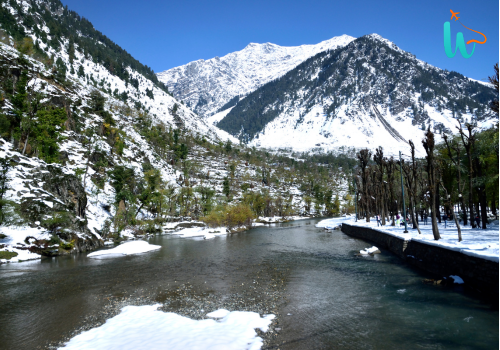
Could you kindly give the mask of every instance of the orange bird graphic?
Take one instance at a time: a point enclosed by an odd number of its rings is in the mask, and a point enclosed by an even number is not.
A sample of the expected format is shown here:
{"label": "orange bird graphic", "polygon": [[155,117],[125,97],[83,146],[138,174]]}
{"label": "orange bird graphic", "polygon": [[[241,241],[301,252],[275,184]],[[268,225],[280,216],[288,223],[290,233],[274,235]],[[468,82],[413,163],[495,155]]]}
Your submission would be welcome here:
{"label": "orange bird graphic", "polygon": [[[484,37],[484,41],[481,42],[475,39],[468,40],[466,44],[469,44],[473,42],[480,44],[482,44],[486,43],[487,39],[485,35],[484,34],[480,32],[469,28],[462,24],[461,21],[459,21],[461,25],[465,27],[465,28],[482,35]],[[450,20],[454,18],[456,22],[460,17],[457,17],[457,14],[461,13],[459,12],[453,12],[450,8],[450,12],[452,13]]]}
{"label": "orange bird graphic", "polygon": [[450,8],[450,13],[451,11],[452,15],[450,19],[450,20],[454,18],[455,16],[455,21],[459,19],[461,17],[457,17],[457,14],[461,13],[459,12],[453,12]]}

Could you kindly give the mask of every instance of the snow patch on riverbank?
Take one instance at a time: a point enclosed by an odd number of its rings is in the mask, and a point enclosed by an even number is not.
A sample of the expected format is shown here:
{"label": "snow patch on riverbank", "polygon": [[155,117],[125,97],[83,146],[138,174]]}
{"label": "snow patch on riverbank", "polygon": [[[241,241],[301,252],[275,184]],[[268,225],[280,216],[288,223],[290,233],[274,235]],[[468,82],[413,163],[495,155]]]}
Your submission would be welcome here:
{"label": "snow patch on riverbank", "polygon": [[253,225],[257,223],[267,224],[278,223],[293,221],[308,219],[312,218],[311,217],[301,216],[288,216],[284,217],[280,216],[269,217],[259,216],[256,220],[255,218]]}
{"label": "snow patch on riverbank", "polygon": [[228,232],[226,227],[211,228],[205,227],[194,227],[190,228],[181,229],[180,231],[175,231],[168,234],[170,234],[179,236],[183,238],[196,238],[209,239],[213,238],[217,236],[222,236],[227,235]]}
{"label": "snow patch on riverbank", "polygon": [[223,316],[220,320],[207,319],[203,320],[194,320],[172,313],[168,313],[157,310],[160,304],[146,306],[128,306],[123,308],[120,314],[106,321],[104,325],[82,333],[73,338],[61,349],[68,350],[81,350],[85,349],[102,350],[151,350],[162,349],[177,350],[194,349],[233,350],[246,349],[253,350],[260,349],[263,344],[261,338],[256,335],[255,328],[266,332],[275,315],[266,315],[262,317],[257,313],[253,312],[218,310],[208,315],[217,318]]}
{"label": "snow patch on riverbank", "polygon": [[380,253],[379,249],[375,246],[370,247],[372,248],[365,248],[364,250],[360,250],[360,254],[363,255],[368,255],[376,253]]}
{"label": "snow patch on riverbank", "polygon": [[408,226],[408,233],[404,233],[404,226],[390,226],[390,222],[385,226],[381,226],[377,227],[377,221],[373,218],[368,224],[364,219],[355,222],[354,216],[335,218],[323,220],[315,226],[325,228],[335,227],[344,223],[355,226],[366,227],[394,236],[408,240],[414,240],[423,243],[461,252],[467,255],[474,256],[493,261],[499,262],[499,225],[497,220],[488,225],[488,229],[484,230],[479,228],[473,229],[469,226],[461,226],[462,241],[458,243],[458,234],[455,225],[448,223],[446,229],[444,223],[438,225],[441,239],[437,241],[433,237],[431,224],[421,225],[420,229],[422,233],[420,236],[417,231]]}
{"label": "snow patch on riverbank", "polygon": [[50,237],[46,230],[40,227],[18,226],[0,226],[0,233],[6,235],[6,238],[0,239],[0,245],[6,245],[0,251],[16,252],[18,255],[9,259],[0,259],[0,264],[5,263],[10,263],[31,260],[42,258],[40,254],[33,253],[26,249],[19,249],[30,247],[24,241],[26,237],[31,236],[37,239],[49,239]]}
{"label": "snow patch on riverbank", "polygon": [[[211,239],[220,236],[224,236],[228,234],[242,231],[248,229],[245,227],[241,227],[234,229],[231,231],[226,227],[210,228],[206,226],[198,226],[182,228],[182,225],[195,225],[204,224],[203,222],[197,221],[184,221],[180,222],[173,222],[164,224],[162,228],[166,231],[165,234],[174,235],[184,238],[203,239]],[[310,217],[299,216],[279,217],[281,216],[267,217],[262,217],[262,216],[252,221],[252,227],[256,227],[265,226],[269,224],[276,224],[291,221],[310,219]]]}
{"label": "snow patch on riverbank", "polygon": [[127,242],[120,245],[114,248],[105,250],[101,250],[88,254],[87,257],[99,257],[107,255],[127,255],[138,254],[156,250],[162,247],[158,245],[152,245],[145,241],[133,241],[131,242]]}
{"label": "snow patch on riverbank", "polygon": [[21,262],[24,261],[39,259],[41,258],[41,255],[29,251],[29,250],[13,248],[14,247],[10,247],[6,249],[3,249],[4,251],[13,252],[17,253],[18,255],[9,259],[0,259],[0,264],[7,263]]}

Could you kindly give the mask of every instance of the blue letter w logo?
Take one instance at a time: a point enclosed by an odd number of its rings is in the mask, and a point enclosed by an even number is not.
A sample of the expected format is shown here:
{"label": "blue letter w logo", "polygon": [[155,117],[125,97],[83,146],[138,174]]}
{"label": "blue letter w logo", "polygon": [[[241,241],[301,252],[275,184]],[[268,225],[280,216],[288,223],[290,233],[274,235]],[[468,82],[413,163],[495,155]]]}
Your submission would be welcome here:
{"label": "blue letter w logo", "polygon": [[473,55],[475,48],[475,43],[474,43],[472,52],[469,54],[467,53],[466,46],[462,32],[458,32],[456,36],[456,45],[454,53],[452,50],[451,39],[450,22],[444,22],[444,46],[446,54],[450,58],[454,57],[458,48],[464,58],[469,58]]}

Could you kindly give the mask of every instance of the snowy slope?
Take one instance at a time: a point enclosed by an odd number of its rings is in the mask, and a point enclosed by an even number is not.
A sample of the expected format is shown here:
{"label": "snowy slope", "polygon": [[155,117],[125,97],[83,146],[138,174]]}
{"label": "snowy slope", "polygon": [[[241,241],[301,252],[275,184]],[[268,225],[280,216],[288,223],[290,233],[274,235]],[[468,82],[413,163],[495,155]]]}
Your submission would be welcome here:
{"label": "snowy slope", "polygon": [[[42,16],[37,13],[30,2],[17,0],[21,7],[23,13],[33,13],[33,17],[38,24],[36,26],[46,33],[46,37],[43,41],[34,29],[26,26],[24,30],[27,36],[32,38],[35,43],[51,57],[53,63],[60,57],[68,69],[66,77],[81,84],[80,94],[87,94],[92,90],[97,88],[104,93],[106,98],[117,100],[117,96],[126,93],[128,97],[124,102],[132,106],[136,103],[140,103],[144,109],[163,122],[175,128],[179,126],[193,131],[216,137],[216,130],[208,125],[188,108],[183,105],[177,100],[161,89],[150,80],[130,67],[126,67],[131,82],[134,78],[138,80],[138,88],[134,87],[128,82],[112,74],[102,63],[95,63],[95,59],[85,54],[83,49],[75,45],[73,64],[69,58],[69,40],[65,37],[60,37],[61,33],[53,33],[45,24]],[[16,9],[4,2],[2,6],[7,9],[15,18],[20,15]],[[56,38],[62,43],[60,49],[56,50],[47,43]],[[36,3],[39,8],[50,8],[48,1],[41,0]],[[86,75],[81,78],[77,73],[81,65]],[[61,16],[62,8],[52,12],[52,16]],[[153,98],[146,96],[147,90],[152,90]],[[177,103],[177,113],[171,112]],[[106,44],[95,39],[101,46]],[[81,36],[81,33],[74,33]],[[68,68],[73,67],[73,71]]]}
{"label": "snowy slope", "polygon": [[299,151],[335,151],[344,148],[375,148],[381,145],[390,155],[409,149],[408,141],[413,140],[420,156],[424,154],[421,142],[425,128],[429,128],[438,134],[456,132],[459,123],[476,123],[481,127],[489,127],[497,120],[489,114],[488,102],[495,97],[494,90],[486,84],[480,84],[455,72],[444,71],[415,58],[415,56],[400,49],[393,43],[375,33],[355,40],[338,50],[320,53],[280,78],[261,87],[238,102],[216,125],[253,146],[271,148],[287,148]]}
{"label": "snowy slope", "polygon": [[222,57],[217,57],[207,60],[199,60],[157,74],[160,81],[164,82],[178,99],[183,101],[201,116],[207,117],[216,113],[220,108],[234,97],[239,95],[243,96],[253,91],[260,86],[283,75],[304,61],[320,52],[344,46],[356,38],[346,35],[342,35],[319,43],[315,45],[303,45],[295,47],[285,47],[270,43],[259,44],[251,43],[241,51],[234,52]]}

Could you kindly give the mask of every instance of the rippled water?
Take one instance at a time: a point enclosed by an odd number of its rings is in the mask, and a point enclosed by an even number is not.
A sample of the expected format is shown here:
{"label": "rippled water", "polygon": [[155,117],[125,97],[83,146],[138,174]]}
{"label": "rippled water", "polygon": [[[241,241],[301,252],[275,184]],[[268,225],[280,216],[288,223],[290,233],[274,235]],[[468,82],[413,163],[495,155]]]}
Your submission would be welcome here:
{"label": "rippled water", "polygon": [[356,257],[355,253],[371,244],[347,236],[337,231],[328,233],[313,226],[318,220],[306,220],[274,227],[260,227],[228,237],[220,237],[210,240],[195,240],[166,236],[151,238],[150,243],[163,245],[161,250],[141,255],[104,259],[90,259],[83,254],[0,266],[0,349],[35,349],[59,341],[86,322],[108,304],[110,297],[127,297],[131,300],[161,300],[163,294],[176,286],[188,283],[196,287],[199,292],[232,294],[234,286],[253,282],[248,278],[259,272],[260,266],[274,267],[288,271],[283,292],[288,301],[280,305],[278,326],[281,330],[270,348],[293,349],[487,349],[498,348],[499,311],[458,288],[447,288],[423,284],[422,279],[427,277],[386,251],[374,257]]}

